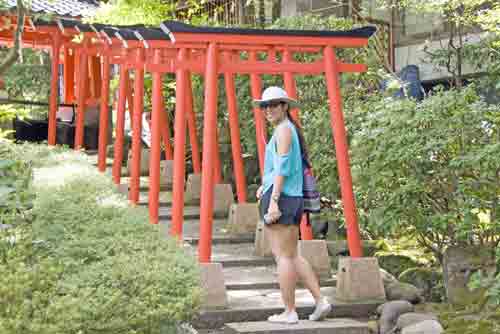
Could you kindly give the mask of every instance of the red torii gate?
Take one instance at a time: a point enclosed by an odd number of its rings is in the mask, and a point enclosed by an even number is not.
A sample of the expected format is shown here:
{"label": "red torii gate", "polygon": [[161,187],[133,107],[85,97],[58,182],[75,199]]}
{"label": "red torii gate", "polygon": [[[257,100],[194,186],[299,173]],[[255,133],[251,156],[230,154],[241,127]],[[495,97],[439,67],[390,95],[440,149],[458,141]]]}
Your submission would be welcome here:
{"label": "red torii gate", "polygon": [[[55,23],[43,23],[37,26],[38,33],[50,36],[53,54],[58,55],[61,47],[75,50],[79,56],[79,64],[76,68],[78,110],[75,149],[82,147],[85,106],[96,101],[87,98],[88,56],[102,56],[101,104],[98,170],[105,171],[106,126],[108,118],[109,64],[120,64],[120,79],[113,174],[114,181],[119,184],[122,156],[123,128],[126,100],[130,96],[128,71],[135,68],[133,107],[130,111],[133,126],[132,161],[129,198],[132,203],[138,203],[139,195],[141,114],[143,108],[144,74],[146,70],[153,74],[152,129],[149,205],[151,223],[158,224],[158,207],[160,167],[160,142],[162,135],[167,151],[171,150],[163,110],[161,85],[163,73],[176,73],[176,104],[174,138],[174,175],[171,234],[182,239],[184,199],[186,122],[189,127],[195,172],[202,172],[199,256],[200,262],[209,262],[211,257],[211,245],[214,184],[220,181],[220,165],[217,140],[217,81],[220,74],[224,75],[227,96],[232,149],[238,201],[246,202],[246,189],[240,143],[237,104],[234,85],[234,74],[250,74],[252,99],[260,98],[261,89],[260,74],[283,74],[287,93],[292,97],[297,97],[293,76],[299,74],[322,74],[326,76],[331,118],[331,124],[337,156],[340,182],[348,233],[348,243],[351,255],[357,258],[362,255],[352,184],[338,75],[343,72],[361,72],[366,70],[366,65],[343,63],[336,58],[335,48],[364,47],[376,28],[368,27],[347,31],[295,31],[196,27],[172,21],[164,22],[159,30],[141,26],[121,27],[83,24],[60,20]],[[190,72],[205,75],[205,98],[203,136],[203,160],[200,165],[192,105]],[[55,144],[55,114],[57,94],[58,60],[53,60],[51,102],[49,116],[49,144]],[[262,174],[265,142],[265,125],[262,113],[253,108],[260,168]],[[300,63],[292,61],[294,52],[321,53],[323,58],[312,63]],[[312,239],[310,229],[303,223],[301,227],[303,239]],[[79,33],[84,35],[82,43],[75,43],[70,40]],[[268,57],[263,61],[258,60],[258,53],[265,53]],[[71,68],[66,71],[65,79],[71,79]],[[242,59],[241,52],[248,53],[248,59]],[[294,109],[292,117],[297,118],[299,114]],[[277,54],[282,53],[280,62]]]}

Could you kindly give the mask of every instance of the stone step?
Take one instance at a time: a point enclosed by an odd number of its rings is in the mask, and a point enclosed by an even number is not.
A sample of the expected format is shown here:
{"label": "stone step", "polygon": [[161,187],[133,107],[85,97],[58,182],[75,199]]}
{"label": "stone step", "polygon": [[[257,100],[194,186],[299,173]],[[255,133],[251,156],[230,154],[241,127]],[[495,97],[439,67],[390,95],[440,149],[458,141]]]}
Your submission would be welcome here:
{"label": "stone step", "polygon": [[255,248],[253,243],[247,243],[245,244],[225,244],[213,245],[212,250],[212,261],[217,262],[222,264],[223,268],[238,267],[245,267],[268,266],[276,264],[272,256],[266,257],[258,256],[254,255]]}
{"label": "stone step", "polygon": [[[189,244],[194,245],[198,243],[199,239],[200,222],[199,219],[187,219],[185,216],[182,228],[182,233],[184,241]],[[227,236],[225,232],[225,227],[227,223],[227,219],[214,219],[212,222],[212,227],[213,237],[221,238]],[[171,219],[162,219],[159,221],[160,225],[160,232],[166,236],[170,230],[171,224]],[[197,241],[189,242],[193,240]]]}
{"label": "stone step", "polygon": [[[159,207],[171,207],[172,199],[172,193],[169,191],[164,190],[160,189],[159,198]],[[148,206],[149,204],[149,193],[146,191],[142,190],[139,194],[139,198],[138,205],[143,206]]]}
{"label": "stone step", "polygon": [[[250,243],[232,244],[228,243],[222,244],[218,244],[212,243],[212,254],[211,261],[222,264],[223,268],[238,267],[247,267],[268,266],[276,264],[273,257],[263,257],[254,255],[254,244]],[[186,244],[186,245],[194,256],[197,256],[198,246]]]}
{"label": "stone step", "polygon": [[[268,266],[246,267],[232,267],[224,268],[223,270],[225,285],[227,290],[240,290],[263,289],[279,289],[279,284],[277,276],[276,265],[270,265]],[[323,287],[331,287],[336,285],[336,278],[333,274],[330,278],[324,278],[320,279],[320,285]],[[298,282],[298,287],[304,287],[301,281]]]}
{"label": "stone step", "polygon": [[338,318],[336,319],[326,319],[325,321],[315,322],[307,320],[300,320],[298,324],[291,325],[270,323],[266,321],[254,322],[232,323],[226,324],[224,334],[286,334],[290,333],[299,334],[369,334],[370,330],[366,322],[363,322],[346,318]]}
{"label": "stone step", "polygon": [[[171,207],[172,205],[172,193],[168,187],[160,187],[159,200],[159,207]],[[143,206],[148,206],[149,204],[149,194],[148,189],[142,188],[141,188],[139,196],[139,200],[138,205]],[[199,201],[191,201],[184,204],[187,206],[198,206],[200,205]]]}
{"label": "stone step", "polygon": [[[200,210],[199,206],[194,206],[188,205],[184,207],[183,213],[184,215],[184,219],[194,220],[196,219],[200,219]],[[168,220],[172,219],[172,207],[159,207],[159,220]],[[213,218],[220,219],[228,217],[228,213],[213,211]]]}
{"label": "stone step", "polygon": [[[233,235],[228,234],[226,229],[227,219],[214,219],[212,223],[212,229],[213,233],[212,238],[212,245],[218,245],[245,244],[249,244],[253,245],[254,241],[254,233]],[[200,223],[199,219],[185,219],[183,226],[183,242],[193,247],[197,246],[199,242],[199,237]],[[160,220],[160,230],[162,234],[167,235],[169,234],[171,220]],[[248,245],[245,247],[252,247]]]}
{"label": "stone step", "polygon": [[[229,323],[240,322],[265,321],[271,315],[283,312],[284,307],[279,289],[273,289],[253,290],[227,290],[228,302],[228,307],[225,309],[219,309],[213,310],[207,309],[200,311],[197,317],[193,322],[194,328],[207,329],[213,329],[220,328]],[[376,312],[376,308],[380,305],[380,301],[370,301],[355,303],[342,303],[335,300],[335,287],[321,287],[322,294],[327,297],[334,306],[328,318],[367,318]],[[314,300],[308,290],[304,289],[296,289],[296,308],[299,315],[300,319],[307,319],[308,315],[313,312],[314,306]]]}
{"label": "stone step", "polygon": [[[86,150],[85,153],[87,153],[87,158],[91,164],[97,166],[98,162],[98,156],[97,151],[92,151]],[[106,167],[111,167],[113,164],[113,159],[111,158],[106,158]]]}
{"label": "stone step", "polygon": [[[141,192],[143,192],[147,193],[149,190],[149,176],[140,176],[140,186],[139,188]],[[121,179],[120,183],[129,185],[131,177],[129,176],[122,176]],[[172,190],[172,189],[171,185],[160,185],[160,191],[168,191]]]}
{"label": "stone step", "polygon": [[[255,233],[247,233],[249,234],[227,235],[229,234],[218,235],[216,234],[212,235],[212,244],[235,244],[254,243],[255,237]],[[184,242],[188,243],[192,245],[198,245],[199,241],[199,236],[194,236],[192,237],[184,237]]]}

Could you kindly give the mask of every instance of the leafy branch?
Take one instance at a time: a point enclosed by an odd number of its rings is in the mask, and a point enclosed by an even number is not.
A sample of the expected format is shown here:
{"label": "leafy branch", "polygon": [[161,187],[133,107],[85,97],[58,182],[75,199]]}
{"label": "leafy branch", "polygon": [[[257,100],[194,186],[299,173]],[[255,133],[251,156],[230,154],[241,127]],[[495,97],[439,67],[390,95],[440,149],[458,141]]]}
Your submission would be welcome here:
{"label": "leafy branch", "polygon": [[9,51],[5,59],[0,64],[0,75],[3,75],[9,67],[10,68],[18,59],[22,59],[22,50],[21,46],[22,40],[22,33],[24,29],[24,25],[26,10],[24,5],[23,0],[17,0],[17,25],[16,30],[14,36],[14,45]]}

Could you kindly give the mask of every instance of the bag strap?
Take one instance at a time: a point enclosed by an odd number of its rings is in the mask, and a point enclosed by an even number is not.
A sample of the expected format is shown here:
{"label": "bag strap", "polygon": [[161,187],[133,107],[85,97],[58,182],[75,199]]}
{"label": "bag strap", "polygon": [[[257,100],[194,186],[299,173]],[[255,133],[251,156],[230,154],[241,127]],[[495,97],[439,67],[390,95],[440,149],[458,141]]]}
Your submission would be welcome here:
{"label": "bag strap", "polygon": [[298,136],[299,140],[299,143],[301,154],[303,166],[303,168],[312,168],[312,164],[310,162],[307,158],[303,149],[303,144],[301,138],[300,140],[300,136]]}

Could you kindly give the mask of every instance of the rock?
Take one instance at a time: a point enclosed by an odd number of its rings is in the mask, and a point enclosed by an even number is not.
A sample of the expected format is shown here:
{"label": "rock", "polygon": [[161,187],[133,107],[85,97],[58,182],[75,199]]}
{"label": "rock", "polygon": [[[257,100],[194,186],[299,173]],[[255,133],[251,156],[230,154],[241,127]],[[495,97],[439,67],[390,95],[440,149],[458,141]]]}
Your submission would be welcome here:
{"label": "rock", "polygon": [[414,311],[413,305],[407,301],[403,300],[396,301],[392,301],[381,305],[377,308],[377,312],[380,316],[379,321],[379,328],[380,334],[388,334],[396,327],[396,323],[400,315],[410,312]]}
{"label": "rock", "polygon": [[443,328],[439,322],[435,320],[424,320],[426,321],[419,322],[410,326],[403,328],[401,334],[439,334],[444,332]]}
{"label": "rock", "polygon": [[414,286],[410,284],[397,281],[388,284],[385,288],[386,292],[387,300],[391,301],[396,300],[405,300],[414,304],[423,301],[423,297],[422,296],[421,291]]}
{"label": "rock", "polygon": [[395,276],[394,276],[385,270],[381,268],[380,271],[383,282],[385,287],[391,283],[397,282],[398,281]]}
{"label": "rock", "polygon": [[437,320],[437,316],[433,314],[427,313],[418,313],[410,312],[401,315],[398,317],[396,325],[397,329],[402,330],[402,329],[417,323],[427,320]]}
{"label": "rock", "polygon": [[422,291],[423,296],[427,302],[442,302],[443,298],[445,295],[444,287],[442,283],[443,279],[442,272],[437,270],[436,268],[420,267],[416,267],[414,268],[410,268],[406,270],[398,277],[401,282],[412,284]]}

